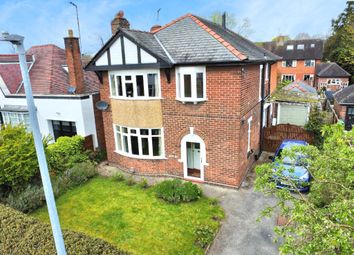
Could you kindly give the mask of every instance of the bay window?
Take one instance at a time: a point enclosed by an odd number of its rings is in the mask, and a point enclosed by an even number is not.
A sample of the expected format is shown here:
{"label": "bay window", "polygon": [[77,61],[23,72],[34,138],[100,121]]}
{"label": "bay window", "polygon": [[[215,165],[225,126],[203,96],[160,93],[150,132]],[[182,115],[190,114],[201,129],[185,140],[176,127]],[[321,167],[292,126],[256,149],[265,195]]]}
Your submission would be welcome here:
{"label": "bay window", "polygon": [[118,125],[114,125],[116,149],[117,153],[128,156],[139,158],[163,158],[164,154],[163,145],[163,134],[162,129],[156,128],[137,128],[123,127]]}
{"label": "bay window", "polygon": [[206,72],[204,66],[199,66],[197,67],[180,67],[176,68],[176,99],[185,102],[198,102],[206,100]]}
{"label": "bay window", "polygon": [[29,114],[25,112],[16,112],[4,111],[2,112],[3,120],[4,124],[7,125],[9,124],[13,126],[16,126],[21,124],[25,126],[28,131],[32,130],[31,129],[29,117]]}
{"label": "bay window", "polygon": [[110,79],[109,78],[110,85],[111,97],[116,98],[137,99],[158,98],[160,97],[160,93],[159,70],[133,70],[131,71],[114,71],[109,73]]}

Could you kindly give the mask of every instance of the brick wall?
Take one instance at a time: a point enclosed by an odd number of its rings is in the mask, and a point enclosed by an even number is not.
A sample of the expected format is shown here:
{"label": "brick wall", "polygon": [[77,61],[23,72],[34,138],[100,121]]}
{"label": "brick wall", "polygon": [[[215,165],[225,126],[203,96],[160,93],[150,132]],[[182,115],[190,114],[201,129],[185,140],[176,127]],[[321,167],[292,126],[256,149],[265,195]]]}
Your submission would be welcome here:
{"label": "brick wall", "polygon": [[[239,67],[207,67],[206,81],[207,101],[198,104],[188,103],[184,104],[176,100],[175,71],[171,70],[171,83],[167,82],[165,72],[161,71],[162,108],[166,159],[152,160],[134,159],[122,156],[114,152],[114,138],[111,111],[103,112],[108,160],[126,169],[134,169],[137,173],[162,175],[165,174],[183,177],[183,165],[179,160],[181,156],[181,139],[190,132],[190,127],[194,127],[194,133],[202,138],[206,146],[206,160],[209,165],[204,168],[205,181],[234,186],[239,186],[248,169],[254,161],[254,154],[259,151],[260,113],[259,92],[259,65],[249,65],[243,67],[244,71]],[[247,136],[248,126],[247,119],[252,115],[251,147],[255,152],[247,159]],[[101,91],[102,100],[109,101],[109,93],[107,73],[103,77],[103,87]]]}
{"label": "brick wall", "polygon": [[[314,77],[315,80],[315,66],[313,67],[306,67],[304,64],[304,60],[297,60],[297,62],[296,67],[283,67],[282,64],[282,60],[278,60],[275,64],[272,65],[271,80],[271,85],[272,91],[274,91],[277,85],[281,80],[282,73],[283,74],[294,74],[295,76],[295,80],[303,80],[305,74],[311,75],[311,73]],[[316,65],[322,62],[320,60],[316,60],[315,63]],[[312,85],[314,86],[315,81],[313,79],[313,83]]]}
{"label": "brick wall", "polygon": [[[335,77],[331,78],[316,78],[316,85],[317,85],[319,89],[323,87],[324,87],[329,91],[337,91],[349,85],[349,78],[338,78]],[[339,84],[328,84],[328,80],[331,79],[339,79]]]}
{"label": "brick wall", "polygon": [[341,105],[336,102],[338,101],[334,101],[334,109],[339,119],[345,120],[346,112],[346,106]]}

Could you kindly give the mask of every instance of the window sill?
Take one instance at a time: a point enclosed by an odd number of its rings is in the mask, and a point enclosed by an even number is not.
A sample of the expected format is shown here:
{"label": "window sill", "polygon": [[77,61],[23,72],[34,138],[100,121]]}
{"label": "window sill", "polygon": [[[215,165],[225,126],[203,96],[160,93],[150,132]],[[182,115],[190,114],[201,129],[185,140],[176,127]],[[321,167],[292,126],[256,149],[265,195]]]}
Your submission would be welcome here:
{"label": "window sill", "polygon": [[176,98],[176,100],[182,102],[183,104],[188,103],[192,103],[196,104],[202,102],[204,102],[208,100],[207,98]]}
{"label": "window sill", "polygon": [[163,98],[161,97],[118,97],[110,96],[110,99],[120,100],[133,101],[133,100],[136,101],[151,101],[160,100]]}
{"label": "window sill", "polygon": [[162,156],[155,156],[153,157],[149,156],[145,156],[135,155],[124,153],[120,151],[115,150],[114,152],[120,155],[127,157],[136,159],[149,160],[160,160],[167,159],[166,157]]}

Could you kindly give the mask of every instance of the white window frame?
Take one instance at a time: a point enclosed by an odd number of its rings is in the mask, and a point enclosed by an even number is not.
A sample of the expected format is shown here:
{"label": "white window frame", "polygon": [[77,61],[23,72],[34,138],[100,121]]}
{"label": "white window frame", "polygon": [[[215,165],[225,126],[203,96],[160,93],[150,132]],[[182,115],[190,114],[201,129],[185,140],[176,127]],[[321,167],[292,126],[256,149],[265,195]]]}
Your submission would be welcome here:
{"label": "white window frame", "polygon": [[[176,67],[176,100],[183,102],[194,102],[195,104],[199,102],[202,102],[207,100],[206,91],[206,67],[204,66],[196,66],[188,67],[182,66],[184,67]],[[191,97],[185,97],[184,94],[184,81],[183,76],[186,75],[191,75]],[[197,82],[196,78],[197,73],[203,73],[203,97],[201,98],[197,98]]]}
{"label": "white window frame", "polygon": [[[22,124],[26,127],[27,131],[31,131],[31,127],[29,117],[29,113],[27,112],[22,112],[4,111],[0,112],[2,113],[4,125],[7,125],[12,124],[10,125],[16,126],[20,124]],[[15,119],[15,122],[13,123],[12,119]],[[10,115],[13,115],[11,118]],[[27,117],[27,118],[25,117],[26,115]]]}
{"label": "white window frame", "polygon": [[[115,152],[121,155],[133,158],[144,159],[165,159],[164,133],[164,128],[139,128],[129,127],[113,124],[114,137],[115,141]],[[152,138],[154,137],[160,137],[160,146],[161,155],[157,156],[153,156],[153,147]],[[139,155],[132,154],[131,136],[136,136],[138,140],[139,148]],[[143,155],[142,148],[142,138],[147,138],[149,146],[149,155]],[[128,152],[125,152],[123,148],[124,147],[123,138],[125,136],[127,136],[128,146]],[[152,129],[160,129],[160,135],[152,135]],[[144,135],[140,134],[140,129],[145,129],[149,130],[148,135]],[[118,134],[122,138],[120,139],[121,143],[119,149],[118,138]],[[127,132],[126,134],[122,132],[122,128],[127,128]],[[131,130],[136,130],[136,133],[132,133]],[[118,132],[118,127],[120,128]]]}
{"label": "white window frame", "polygon": [[315,48],[315,44],[313,42],[310,46],[311,48]]}
{"label": "white window frame", "polygon": [[[152,100],[161,99],[161,90],[160,73],[160,69],[142,69],[138,70],[133,70],[111,71],[108,72],[108,76],[110,91],[110,97],[115,99],[136,100]],[[156,93],[156,97],[150,97],[149,95],[148,78],[148,74],[156,74],[157,76]],[[138,96],[137,91],[136,76],[141,76],[139,75],[143,76],[144,88],[144,96]],[[126,83],[133,83],[133,97],[127,97],[126,92]],[[118,95],[118,85],[117,81],[119,76],[121,77],[122,87],[122,96]],[[111,75],[113,75],[115,80],[115,90],[112,89]],[[131,81],[126,80],[125,76],[131,76]]]}
{"label": "white window frame", "polygon": [[265,68],[265,81],[269,81],[269,63],[266,63]]}
{"label": "white window frame", "polygon": [[296,79],[296,75],[294,74],[282,74],[281,77],[281,81],[284,81],[284,77],[287,76],[293,76],[294,77],[293,81],[297,80]]}
{"label": "white window frame", "polygon": [[[297,60],[283,60],[282,63],[282,67],[290,68],[291,67],[296,67],[297,65]],[[286,66],[286,61],[292,61],[291,66]]]}
{"label": "white window frame", "polygon": [[312,74],[304,74],[304,79],[303,79],[305,82],[305,76],[309,75],[307,76],[309,76],[309,80],[312,81],[313,81],[314,77],[314,75]]}
{"label": "white window frame", "polygon": [[293,50],[294,49],[294,45],[287,45],[286,48],[286,50]]}
{"label": "white window frame", "polygon": [[297,50],[304,50],[305,46],[304,44],[298,44],[297,46]]}
{"label": "white window frame", "polygon": [[[304,60],[304,66],[307,67],[314,67],[315,65],[315,60],[313,59],[307,59],[309,60]],[[306,61],[310,61],[310,65],[308,65],[307,66]]]}
{"label": "white window frame", "polygon": [[248,122],[247,140],[247,155],[251,150],[251,135],[252,121],[252,117],[253,116],[249,117],[247,122]]}

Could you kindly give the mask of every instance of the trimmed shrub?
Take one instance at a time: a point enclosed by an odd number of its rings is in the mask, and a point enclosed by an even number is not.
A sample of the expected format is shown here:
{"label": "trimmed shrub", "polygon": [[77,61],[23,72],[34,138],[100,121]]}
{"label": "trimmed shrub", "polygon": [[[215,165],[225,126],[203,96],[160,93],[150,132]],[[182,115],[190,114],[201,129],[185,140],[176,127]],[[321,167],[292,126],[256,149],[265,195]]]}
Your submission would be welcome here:
{"label": "trimmed shrub", "polygon": [[[0,204],[0,254],[14,254],[21,255],[34,254],[39,255],[52,254],[56,254],[52,233],[50,225],[42,223],[35,219],[8,207]],[[90,237],[81,233],[65,230],[63,232],[66,248],[68,254],[92,255],[96,254],[115,255],[127,255],[128,253],[100,239]]]}
{"label": "trimmed shrub", "polygon": [[78,135],[71,137],[59,137],[55,143],[48,145],[47,152],[47,160],[50,168],[55,174],[59,174],[73,167],[77,163],[81,163],[89,160],[88,154],[84,149],[84,138]]}
{"label": "trimmed shrub", "polygon": [[213,241],[214,237],[214,232],[213,228],[207,225],[199,225],[194,232],[196,236],[195,244],[204,249],[205,248]]}
{"label": "trimmed shrub", "polygon": [[177,204],[181,202],[188,202],[196,200],[200,198],[202,194],[201,190],[197,185],[190,182],[183,182],[179,179],[175,179],[171,180],[167,180],[160,183],[156,185],[155,190],[157,198],[161,198],[166,201],[172,203]]}
{"label": "trimmed shrub", "polygon": [[124,181],[125,177],[124,176],[121,172],[117,172],[113,174],[112,179],[119,182]]}
{"label": "trimmed shrub", "polygon": [[[0,130],[0,185],[7,186],[11,190],[20,190],[27,186],[26,184],[35,176],[39,174],[39,168],[32,134],[27,132],[25,126],[14,126],[8,125]],[[45,139],[43,142],[46,143]]]}
{"label": "trimmed shrub", "polygon": [[29,185],[26,189],[18,193],[10,193],[10,195],[5,199],[5,203],[9,206],[15,209],[26,213],[31,212],[41,207],[45,204],[45,200],[44,191],[42,186],[34,185]]}

